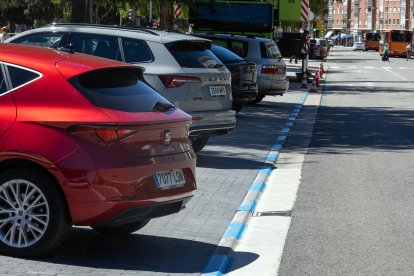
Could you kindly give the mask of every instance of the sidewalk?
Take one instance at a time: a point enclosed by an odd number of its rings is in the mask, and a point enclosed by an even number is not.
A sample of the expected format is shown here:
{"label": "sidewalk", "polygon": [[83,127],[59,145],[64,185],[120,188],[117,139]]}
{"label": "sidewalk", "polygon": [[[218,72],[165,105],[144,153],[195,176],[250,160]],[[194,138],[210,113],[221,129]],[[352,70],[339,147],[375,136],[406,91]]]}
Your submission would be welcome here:
{"label": "sidewalk", "polygon": [[[312,135],[318,109],[321,99],[323,87],[319,88],[320,93],[312,93],[299,89],[300,83],[291,81],[290,88],[287,93],[301,93],[301,98],[296,104],[284,127],[277,132],[279,136],[275,137],[275,143],[272,147],[261,171],[256,178],[219,244],[218,248],[205,269],[203,275],[215,275],[220,276],[224,274],[234,276],[254,275],[273,276],[277,275],[291,219],[291,214],[301,180],[301,173],[302,167]],[[289,64],[289,59],[285,59],[287,66],[287,77],[296,79],[296,73],[301,71],[301,62]],[[309,64],[309,69],[315,72],[323,61],[311,60]],[[294,149],[301,148],[306,150],[299,151]],[[324,65],[325,70],[329,69]]]}

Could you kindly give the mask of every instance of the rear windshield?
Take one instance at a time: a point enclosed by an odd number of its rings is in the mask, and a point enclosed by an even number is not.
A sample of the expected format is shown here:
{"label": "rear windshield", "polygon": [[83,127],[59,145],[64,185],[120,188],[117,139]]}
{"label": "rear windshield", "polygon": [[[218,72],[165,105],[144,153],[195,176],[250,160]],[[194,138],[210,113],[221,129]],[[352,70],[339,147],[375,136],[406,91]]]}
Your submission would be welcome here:
{"label": "rear windshield", "polygon": [[[144,112],[165,111],[169,108],[174,108],[172,104],[144,82],[142,80],[142,73],[140,68],[110,68],[92,71],[70,79],[69,82],[92,103],[99,107],[127,112]],[[158,110],[159,106],[165,107],[165,110]]]}
{"label": "rear windshield", "polygon": [[191,42],[185,41],[180,42],[174,42],[176,43],[166,45],[169,50],[181,67],[188,68],[216,68],[224,66],[220,60],[211,52],[210,48],[210,44],[203,41]]}
{"label": "rear windshield", "polygon": [[327,45],[327,41],[325,40],[320,40],[319,43],[321,46],[326,46]]}
{"label": "rear windshield", "polygon": [[261,52],[262,58],[270,58],[277,59],[281,58],[281,55],[279,49],[276,44],[277,43],[271,42],[261,42]]}
{"label": "rear windshield", "polygon": [[214,45],[212,45],[211,49],[214,54],[225,64],[228,63],[232,63],[242,61],[244,61],[245,60],[231,51],[227,49],[220,46]]}

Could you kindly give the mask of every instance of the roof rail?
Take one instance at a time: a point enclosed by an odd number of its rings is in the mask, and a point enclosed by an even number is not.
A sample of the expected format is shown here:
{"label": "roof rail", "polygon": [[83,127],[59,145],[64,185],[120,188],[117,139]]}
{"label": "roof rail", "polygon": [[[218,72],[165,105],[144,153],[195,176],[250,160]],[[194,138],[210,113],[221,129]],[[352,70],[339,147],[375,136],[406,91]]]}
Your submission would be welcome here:
{"label": "roof rail", "polygon": [[155,32],[150,28],[146,27],[130,27],[126,26],[110,25],[97,24],[83,23],[49,23],[51,24],[46,24],[41,27],[50,26],[76,26],[95,27],[100,27],[117,29],[121,29],[135,31],[139,31],[146,32],[146,33],[154,35],[159,36],[159,34]]}

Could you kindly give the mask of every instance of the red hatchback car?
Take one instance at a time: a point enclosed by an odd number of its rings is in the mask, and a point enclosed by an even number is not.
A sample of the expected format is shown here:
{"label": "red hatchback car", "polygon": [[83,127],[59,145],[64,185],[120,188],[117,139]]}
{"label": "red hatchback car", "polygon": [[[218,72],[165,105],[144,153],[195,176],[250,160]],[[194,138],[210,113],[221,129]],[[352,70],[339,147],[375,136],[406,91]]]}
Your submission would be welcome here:
{"label": "red hatchback car", "polygon": [[37,256],[50,251],[60,244],[71,225],[87,225],[101,232],[126,234],[134,232],[147,224],[149,219],[179,212],[196,191],[195,172],[195,155],[187,138],[191,117],[174,106],[145,83],[140,68],[115,61],[69,52],[12,44],[2,44],[0,50],[0,254],[24,257]]}

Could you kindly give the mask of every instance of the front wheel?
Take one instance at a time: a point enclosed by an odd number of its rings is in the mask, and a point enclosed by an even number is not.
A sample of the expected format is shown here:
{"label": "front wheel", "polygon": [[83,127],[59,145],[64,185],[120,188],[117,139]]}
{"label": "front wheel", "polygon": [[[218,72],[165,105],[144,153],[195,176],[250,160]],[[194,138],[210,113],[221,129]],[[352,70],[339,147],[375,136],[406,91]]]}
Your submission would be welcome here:
{"label": "front wheel", "polygon": [[62,194],[54,180],[49,176],[37,170],[30,168],[18,168],[5,171],[0,177],[0,254],[8,255],[18,257],[33,257],[45,254],[58,246],[64,239],[69,229],[70,223],[65,201]]}
{"label": "front wheel", "polygon": [[103,234],[112,234],[127,235],[139,230],[145,226],[149,223],[150,219],[139,221],[117,226],[92,226],[93,229]]}
{"label": "front wheel", "polygon": [[191,138],[191,141],[193,149],[196,153],[200,151],[205,147],[208,142],[209,138],[207,137],[204,137],[200,138]]}

